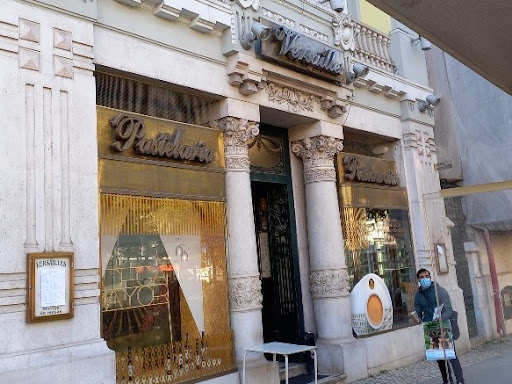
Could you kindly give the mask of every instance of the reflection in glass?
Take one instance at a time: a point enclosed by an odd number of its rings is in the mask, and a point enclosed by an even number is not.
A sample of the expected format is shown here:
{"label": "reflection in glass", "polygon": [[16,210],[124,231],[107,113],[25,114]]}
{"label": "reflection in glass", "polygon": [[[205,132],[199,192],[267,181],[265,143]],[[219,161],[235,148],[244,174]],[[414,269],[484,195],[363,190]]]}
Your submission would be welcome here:
{"label": "reflection in glass", "polygon": [[100,199],[101,215],[101,245],[103,282],[102,293],[103,336],[110,348],[116,351],[118,383],[136,378],[150,380],[163,377],[168,381],[181,382],[216,374],[233,368],[234,364],[228,308],[227,281],[225,277],[225,262],[224,203],[102,194]]}
{"label": "reflection in glass", "polygon": [[374,273],[380,276],[386,283],[393,303],[394,327],[398,327],[408,324],[408,313],[414,310],[414,296],[416,289],[415,274],[407,210],[389,209],[355,208],[343,207],[341,212],[345,253],[351,287],[355,286],[362,277],[369,273]]}
{"label": "reflection in glass", "polygon": [[283,145],[283,138],[261,134],[248,142],[249,154],[250,162],[252,171],[279,174],[283,174],[284,170]]}

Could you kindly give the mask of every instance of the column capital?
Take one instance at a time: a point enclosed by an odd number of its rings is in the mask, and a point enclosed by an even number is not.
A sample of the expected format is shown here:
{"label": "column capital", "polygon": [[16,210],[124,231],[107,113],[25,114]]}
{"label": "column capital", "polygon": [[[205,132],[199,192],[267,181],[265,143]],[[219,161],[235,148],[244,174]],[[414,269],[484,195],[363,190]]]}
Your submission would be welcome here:
{"label": "column capital", "polygon": [[310,287],[313,298],[335,298],[349,295],[349,284],[346,269],[327,269],[325,270],[312,270],[310,276]]}
{"label": "column capital", "polygon": [[228,116],[209,123],[210,126],[220,129],[224,134],[224,143],[225,147],[247,147],[247,141],[253,138],[259,134],[259,123],[239,118]]}
{"label": "column capital", "polygon": [[259,123],[239,118],[228,116],[209,123],[210,126],[221,130],[224,135],[224,144],[226,167],[226,171],[235,171],[250,172],[250,163],[248,153],[248,148],[247,141],[255,137],[259,134]]}
{"label": "column capital", "polygon": [[263,298],[261,291],[262,288],[259,276],[244,276],[240,277],[233,277],[229,279],[229,288],[230,306],[232,312],[243,312],[248,311],[261,310],[262,306]]}
{"label": "column capital", "polygon": [[321,135],[302,139],[292,143],[292,152],[302,159],[304,164],[304,179],[305,183],[320,181],[336,181],[334,165],[334,156],[343,150],[343,140],[328,136]]}

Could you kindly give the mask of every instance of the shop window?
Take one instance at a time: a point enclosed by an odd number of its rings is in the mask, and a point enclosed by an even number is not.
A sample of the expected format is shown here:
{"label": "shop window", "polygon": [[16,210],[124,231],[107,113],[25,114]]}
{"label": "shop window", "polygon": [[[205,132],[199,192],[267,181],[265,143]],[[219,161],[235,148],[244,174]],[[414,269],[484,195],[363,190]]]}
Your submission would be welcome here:
{"label": "shop window", "polygon": [[361,278],[370,273],[375,273],[383,279],[389,291],[393,305],[393,328],[410,324],[408,314],[414,310],[414,296],[416,291],[415,268],[413,257],[407,211],[402,209],[378,209],[343,207],[341,213],[345,254],[351,288],[357,284]]}
{"label": "shop window", "polygon": [[100,220],[103,287],[102,292],[102,331],[108,347],[116,351],[117,373],[117,382],[171,382],[176,383],[193,380],[235,369],[232,337],[229,321],[225,247],[225,215],[223,202],[203,201],[107,194],[101,194],[100,199]]}
{"label": "shop window", "polygon": [[172,88],[167,84],[151,83],[134,79],[127,76],[119,76],[108,73],[96,72],[97,105],[141,114],[191,124],[201,124],[205,122],[205,116],[211,103],[215,102],[215,99],[204,95],[195,95],[190,93],[182,92]]}

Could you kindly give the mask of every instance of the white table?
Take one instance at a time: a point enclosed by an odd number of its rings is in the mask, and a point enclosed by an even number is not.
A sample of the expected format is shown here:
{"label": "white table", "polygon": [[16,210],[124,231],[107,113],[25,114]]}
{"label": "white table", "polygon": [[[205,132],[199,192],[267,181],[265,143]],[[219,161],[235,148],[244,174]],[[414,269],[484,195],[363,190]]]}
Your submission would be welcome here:
{"label": "white table", "polygon": [[243,384],[246,384],[246,357],[249,352],[260,353],[266,353],[273,354],[273,368],[272,373],[275,374],[276,359],[276,355],[283,355],[285,359],[286,384],[289,384],[288,369],[288,356],[290,355],[309,351],[313,353],[314,361],[314,366],[315,384],[318,384],[317,377],[318,376],[317,369],[317,361],[316,346],[310,346],[300,345],[278,342],[267,343],[253,346],[246,348],[243,359]]}

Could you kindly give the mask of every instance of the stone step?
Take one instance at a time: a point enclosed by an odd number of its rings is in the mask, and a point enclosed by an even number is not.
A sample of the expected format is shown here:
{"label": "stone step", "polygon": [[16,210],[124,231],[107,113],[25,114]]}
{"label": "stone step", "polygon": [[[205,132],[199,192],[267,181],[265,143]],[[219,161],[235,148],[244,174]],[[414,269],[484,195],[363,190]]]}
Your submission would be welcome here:
{"label": "stone step", "polygon": [[[291,378],[301,375],[306,374],[307,372],[307,365],[304,363],[290,363],[289,366],[288,373],[288,377]],[[286,375],[284,362],[280,362],[279,364],[280,374],[280,381],[285,380]]]}
{"label": "stone step", "polygon": [[[337,375],[327,376],[319,375],[318,380],[318,384],[344,384],[346,379],[346,374]],[[289,384],[314,384],[314,375],[301,374],[293,377],[289,377]],[[285,379],[281,379],[281,384],[285,384]]]}
{"label": "stone step", "polygon": [[330,376],[321,380],[318,380],[318,384],[340,384],[345,383],[346,378],[346,374],[342,374],[340,375],[336,375]]}

